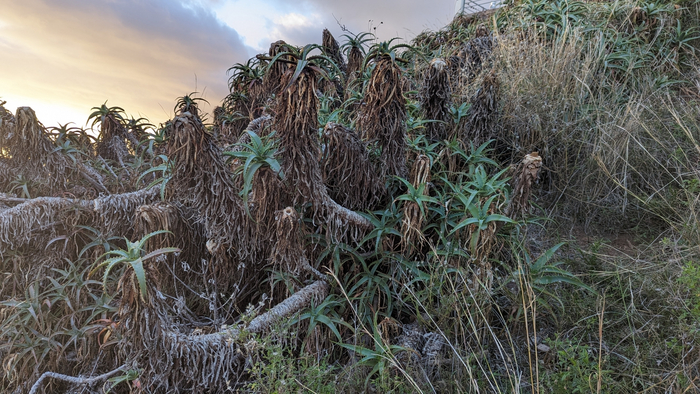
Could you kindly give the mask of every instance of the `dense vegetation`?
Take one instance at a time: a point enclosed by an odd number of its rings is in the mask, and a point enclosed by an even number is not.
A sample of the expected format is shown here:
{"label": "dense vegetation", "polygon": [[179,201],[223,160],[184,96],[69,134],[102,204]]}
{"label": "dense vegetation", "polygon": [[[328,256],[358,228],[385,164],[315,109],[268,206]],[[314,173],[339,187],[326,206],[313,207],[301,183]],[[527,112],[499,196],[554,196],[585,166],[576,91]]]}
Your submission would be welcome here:
{"label": "dense vegetation", "polygon": [[44,392],[275,392],[700,392],[700,226],[700,106],[700,1],[515,1],[494,13],[458,17],[441,31],[421,33],[410,45],[378,41],[369,33],[343,35],[341,44],[325,29],[320,45],[293,46],[279,40],[265,53],[229,69],[230,93],[210,117],[200,112],[196,92],[177,99],[174,118],[158,127],[105,104],[92,109],[90,131],[66,125],[44,128],[30,108],[20,107],[14,115],[0,104],[0,328],[1,392]]}

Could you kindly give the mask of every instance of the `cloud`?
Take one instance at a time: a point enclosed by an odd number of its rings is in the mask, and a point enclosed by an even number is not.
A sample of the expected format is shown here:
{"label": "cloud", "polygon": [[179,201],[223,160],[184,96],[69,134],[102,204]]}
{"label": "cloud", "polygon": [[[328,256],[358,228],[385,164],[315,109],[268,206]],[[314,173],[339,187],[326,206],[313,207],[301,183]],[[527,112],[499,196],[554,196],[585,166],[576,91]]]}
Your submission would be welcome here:
{"label": "cloud", "polygon": [[[36,97],[45,102],[59,102],[72,109],[82,108],[86,118],[91,107],[109,100],[108,105],[122,106],[129,112],[146,115],[153,121],[163,122],[170,116],[176,97],[198,90],[206,90],[206,98],[215,105],[227,94],[226,71],[233,63],[245,61],[252,53],[235,30],[219,21],[214,13],[203,5],[221,0],[195,0],[184,3],[168,0],[92,0],[88,2],[80,0],[24,0],[5,4],[0,19],[0,47],[3,52],[3,60],[0,64],[0,96],[9,102],[14,97]],[[55,119],[41,119],[46,123],[54,123]],[[85,119],[72,119],[82,123]]]}
{"label": "cloud", "polygon": [[[205,90],[206,97],[214,106],[227,94],[226,71],[233,63],[244,62],[255,53],[267,50],[271,42],[281,39],[296,45],[321,42],[321,30],[326,27],[342,42],[342,31],[335,19],[354,33],[372,30],[382,41],[398,36],[410,39],[424,29],[438,29],[448,23],[454,8],[454,0],[356,0],[352,2],[335,0],[302,0],[294,3],[284,0],[260,0],[256,2],[237,0],[24,0],[6,2],[0,14],[0,97],[13,106],[32,105],[46,124],[71,121],[82,124],[93,106],[98,106],[108,99],[108,105],[117,105],[138,116],[146,116],[154,122],[161,122],[170,117],[176,97],[198,90]],[[245,47],[242,32],[247,42],[255,48]],[[76,119],[74,113],[84,113],[82,119]]]}
{"label": "cloud", "polygon": [[[395,37],[399,37],[409,40],[425,29],[436,30],[441,28],[450,22],[454,12],[454,0],[438,0],[434,1],[414,0],[356,0],[351,2],[338,0],[304,0],[297,5],[302,9],[311,10],[316,15],[314,27],[328,28],[338,39],[343,32],[339,24],[356,34],[365,31],[376,33],[380,40],[388,40]],[[321,31],[315,33],[318,37],[315,42],[320,42]],[[286,2],[282,0],[274,0],[280,5]]]}
{"label": "cloud", "polygon": [[430,2],[423,0],[356,0],[351,2],[335,0],[303,0],[292,3],[286,0],[268,0],[253,2],[230,0],[216,8],[218,17],[230,25],[240,30],[245,37],[247,43],[258,51],[267,51],[270,43],[281,39],[298,46],[313,43],[320,44],[322,29],[327,28],[341,41],[342,30],[339,23],[355,34],[365,31],[370,31],[377,34],[380,40],[388,40],[398,36],[409,40],[425,29],[438,30],[450,22],[454,11],[454,0],[437,0]]}
{"label": "cloud", "polygon": [[324,27],[320,17],[316,14],[310,13],[306,16],[296,12],[292,12],[278,16],[271,21],[269,19],[267,24],[269,33],[267,37],[267,43],[260,43],[267,46],[269,43],[282,39],[289,43],[300,46],[312,43],[321,44],[321,32]]}

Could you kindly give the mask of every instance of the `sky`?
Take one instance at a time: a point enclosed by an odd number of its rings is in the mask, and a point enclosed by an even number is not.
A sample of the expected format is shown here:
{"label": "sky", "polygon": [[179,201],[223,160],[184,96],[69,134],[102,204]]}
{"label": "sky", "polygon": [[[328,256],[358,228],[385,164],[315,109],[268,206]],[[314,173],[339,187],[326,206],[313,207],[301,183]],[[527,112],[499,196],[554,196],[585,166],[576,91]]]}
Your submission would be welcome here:
{"label": "sky", "polygon": [[451,21],[455,7],[455,0],[299,0],[293,1],[271,0],[1,0],[0,25],[0,101],[6,101],[5,107],[14,112],[19,106],[31,106],[45,127],[71,122],[83,128],[92,107],[103,105],[123,107],[130,116],[147,118],[156,125],[171,118],[176,98],[196,91],[213,106],[203,109],[208,112],[228,94],[226,69],[259,53],[267,52],[270,43],[281,39],[298,46],[321,42],[322,28],[328,28],[342,45],[344,28],[353,33],[372,31],[382,40],[398,37],[409,40],[424,30],[438,30]]}

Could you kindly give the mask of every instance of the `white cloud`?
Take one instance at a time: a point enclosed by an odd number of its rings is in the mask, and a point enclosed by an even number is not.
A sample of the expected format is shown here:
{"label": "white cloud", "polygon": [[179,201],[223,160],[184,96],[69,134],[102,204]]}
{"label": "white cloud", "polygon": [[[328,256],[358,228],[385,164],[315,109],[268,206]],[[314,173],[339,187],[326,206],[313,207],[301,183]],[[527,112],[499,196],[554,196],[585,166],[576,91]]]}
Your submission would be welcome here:
{"label": "white cloud", "polygon": [[309,18],[303,15],[296,13],[289,13],[275,18],[274,23],[278,25],[282,26],[286,28],[300,28],[309,27],[314,25]]}
{"label": "white cloud", "polygon": [[246,45],[258,52],[266,51],[269,44],[270,31],[267,26],[271,18],[279,17],[283,14],[280,7],[276,7],[264,1],[228,1],[219,7],[215,8],[217,18],[240,33]]}

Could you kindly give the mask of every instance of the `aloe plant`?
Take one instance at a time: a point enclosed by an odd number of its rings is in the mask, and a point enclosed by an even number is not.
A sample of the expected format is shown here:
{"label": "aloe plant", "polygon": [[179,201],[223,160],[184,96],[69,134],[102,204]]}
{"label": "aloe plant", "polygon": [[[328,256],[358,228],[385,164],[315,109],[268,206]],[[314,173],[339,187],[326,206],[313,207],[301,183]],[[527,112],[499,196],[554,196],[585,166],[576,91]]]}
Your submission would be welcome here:
{"label": "aloe plant", "polygon": [[561,284],[568,284],[595,294],[598,294],[593,288],[587,285],[572,273],[562,267],[565,261],[552,261],[556,253],[566,242],[561,242],[548,249],[537,258],[533,259],[523,245],[518,243],[520,253],[515,255],[519,261],[518,268],[512,272],[512,278],[515,283],[525,283],[534,290],[537,303],[554,315],[549,301],[553,300],[564,310],[564,304],[561,299],[548,288],[552,285]]}
{"label": "aloe plant", "polygon": [[345,34],[341,36],[344,37],[348,40],[343,44],[341,45],[341,49],[345,51],[347,56],[352,48],[356,48],[360,50],[364,56],[366,43],[370,42],[375,38],[373,34],[368,32],[361,32],[360,34],[354,35]]}
{"label": "aloe plant", "polygon": [[246,211],[250,215],[248,204],[248,195],[252,189],[253,179],[256,172],[265,165],[270,168],[282,178],[284,177],[280,164],[275,157],[277,152],[274,139],[269,136],[264,140],[253,131],[248,130],[246,131],[250,136],[250,142],[241,144],[244,150],[238,151],[228,151],[223,153],[224,156],[233,157],[244,160],[243,166],[239,167],[243,175],[243,187],[240,193],[243,200]]}
{"label": "aloe plant", "polygon": [[331,58],[325,55],[321,54],[312,55],[311,52],[315,50],[322,51],[322,47],[316,44],[309,44],[298,50],[290,50],[278,53],[274,58],[260,57],[269,61],[266,72],[277,62],[291,63],[295,68],[292,76],[282,91],[289,89],[299,77],[306,68],[310,69],[320,76],[331,81],[328,71],[324,68],[330,68],[334,70],[338,76],[342,74],[342,72]]}
{"label": "aloe plant", "polygon": [[241,63],[236,63],[226,71],[231,74],[228,80],[229,90],[231,93],[236,92],[245,91],[249,86],[257,81],[262,82],[262,78],[264,74],[264,68],[261,64],[259,59],[255,58],[250,58],[245,64]]}
{"label": "aloe plant", "polygon": [[116,106],[112,107],[107,107],[106,102],[99,107],[93,107],[91,113],[88,117],[88,122],[92,119],[91,127],[94,127],[98,123],[104,123],[107,118],[111,118],[116,121],[123,123],[124,121],[124,109],[120,107]]}
{"label": "aloe plant", "polygon": [[172,247],[159,248],[150,252],[146,253],[145,248],[146,242],[152,237],[159,234],[170,233],[169,231],[161,230],[147,234],[138,241],[132,242],[125,238],[126,244],[126,249],[109,250],[99,258],[107,257],[106,259],[96,266],[91,273],[95,272],[99,268],[105,267],[105,271],[103,277],[103,286],[106,290],[109,275],[112,269],[119,264],[124,264],[132,268],[139,284],[140,293],[142,301],[146,302],[147,295],[146,276],[146,272],[144,266],[144,262],[153,258],[171,253],[175,253],[180,252],[180,249]]}
{"label": "aloe plant", "polygon": [[404,185],[407,189],[406,193],[397,197],[394,201],[403,201],[412,202],[416,203],[420,210],[421,214],[425,217],[426,213],[425,211],[425,207],[428,203],[435,204],[440,204],[439,200],[426,194],[425,190],[428,184],[422,182],[418,187],[414,187],[411,183],[406,180],[402,178],[398,178]]}
{"label": "aloe plant", "polygon": [[386,58],[390,59],[392,63],[400,62],[401,63],[409,63],[406,59],[399,57],[398,50],[403,48],[409,51],[415,50],[413,46],[406,44],[398,44],[392,45],[392,42],[400,38],[396,37],[386,41],[380,42],[371,46],[365,58],[363,68],[366,69],[369,63],[378,61],[379,59]]}
{"label": "aloe plant", "polygon": [[165,201],[165,192],[168,182],[172,176],[172,170],[173,164],[166,155],[158,155],[153,161],[157,160],[161,162],[157,165],[153,165],[149,168],[141,173],[136,182],[137,186],[144,178],[151,174],[160,173],[160,177],[156,178],[147,185],[147,189],[159,184],[161,200]]}

